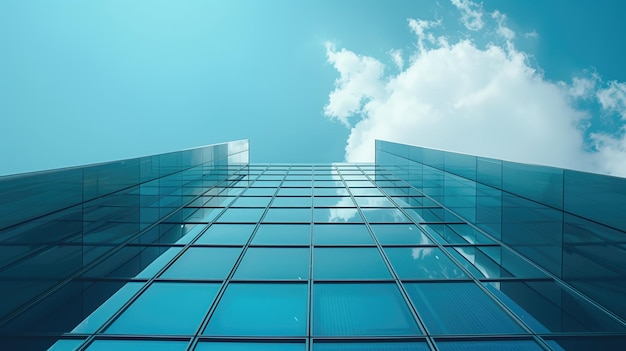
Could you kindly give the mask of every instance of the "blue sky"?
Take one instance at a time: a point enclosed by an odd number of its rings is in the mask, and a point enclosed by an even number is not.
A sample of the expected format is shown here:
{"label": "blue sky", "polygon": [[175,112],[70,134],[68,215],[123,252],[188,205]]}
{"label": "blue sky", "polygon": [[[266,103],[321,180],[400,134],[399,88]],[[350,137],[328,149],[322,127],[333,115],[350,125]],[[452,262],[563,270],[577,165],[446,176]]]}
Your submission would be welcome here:
{"label": "blue sky", "polygon": [[487,1],[313,1],[68,1],[1,0],[0,13],[0,175],[128,158],[238,139],[251,139],[251,162],[307,162],[372,161],[374,137],[506,159],[626,175],[626,145],[623,128],[626,111],[626,48],[619,39],[626,31],[626,23],[619,18],[626,6],[616,1]]}

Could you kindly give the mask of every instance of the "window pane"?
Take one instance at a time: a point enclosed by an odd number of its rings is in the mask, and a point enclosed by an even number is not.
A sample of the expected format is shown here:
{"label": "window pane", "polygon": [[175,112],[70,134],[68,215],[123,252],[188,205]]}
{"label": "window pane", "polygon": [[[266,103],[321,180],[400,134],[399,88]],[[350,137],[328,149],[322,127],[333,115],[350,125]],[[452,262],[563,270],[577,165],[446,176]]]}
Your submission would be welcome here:
{"label": "window pane", "polygon": [[228,287],[210,320],[204,335],[244,336],[306,336],[307,296],[308,288],[307,284],[288,284],[276,283],[272,284],[232,283]]}
{"label": "window pane", "polygon": [[311,197],[276,197],[272,203],[272,207],[311,207]]}
{"label": "window pane", "polygon": [[414,247],[412,248],[384,248],[385,252],[398,276],[402,279],[417,279],[440,278],[464,278],[468,277],[438,248],[432,247]]}
{"label": "window pane", "polygon": [[250,342],[199,342],[197,346],[194,350],[197,351],[306,351],[306,343],[286,343]]}
{"label": "window pane", "polygon": [[229,208],[218,218],[218,222],[258,222],[262,215],[265,209],[263,208]]}
{"label": "window pane", "polygon": [[393,224],[389,225],[381,224],[373,224],[371,227],[378,241],[383,245],[400,245],[404,244],[419,245],[430,245],[434,243],[419,229],[415,225],[403,224]]}
{"label": "window pane", "polygon": [[145,283],[135,283],[131,282],[126,284],[99,307],[86,318],[77,326],[72,331],[72,333],[93,333],[101,326],[131,298]]}
{"label": "window pane", "polygon": [[385,279],[392,278],[380,255],[376,248],[314,248],[314,279]]}
{"label": "window pane", "polygon": [[247,250],[234,276],[235,279],[308,279],[309,273],[309,248],[253,248]]}
{"label": "window pane", "polygon": [[362,210],[363,214],[368,222],[391,223],[396,223],[411,222],[400,210],[396,209],[377,209],[367,208]]}
{"label": "window pane", "polygon": [[[342,187],[338,188],[314,188],[314,194],[317,196],[344,196],[349,195],[348,191],[345,188]],[[339,183],[340,186],[343,186],[340,182]]]}
{"label": "window pane", "polygon": [[356,196],[355,200],[358,205],[362,207],[396,207],[385,197],[362,197]]}
{"label": "window pane", "polygon": [[161,276],[164,278],[189,279],[225,279],[230,272],[242,249],[240,248],[233,248],[191,247],[168,268]]}
{"label": "window pane", "polygon": [[531,340],[512,340],[508,341],[492,340],[482,340],[480,341],[463,341],[447,342],[441,341],[436,343],[439,350],[442,351],[498,351],[502,350],[513,351],[531,351],[536,350],[538,351],[543,350],[538,344]]}
{"label": "window pane", "polygon": [[362,351],[429,351],[430,349],[425,342],[389,342],[371,341],[369,342],[347,342],[335,343],[317,342],[313,344],[313,351],[341,351],[345,350]]}
{"label": "window pane", "polygon": [[349,196],[327,196],[323,197],[317,196],[314,199],[314,207],[353,207],[355,206],[352,200]]}
{"label": "window pane", "polygon": [[313,333],[317,336],[352,336],[375,335],[408,335],[421,334],[407,306],[395,284],[365,284],[357,283],[351,284],[347,283],[341,284],[319,284],[314,285],[314,310]]}
{"label": "window pane", "polygon": [[213,224],[194,244],[220,244],[243,245],[247,243],[251,234],[255,227],[253,224]]}
{"label": "window pane", "polygon": [[355,208],[314,208],[314,221],[317,222],[362,222],[361,217]]}
{"label": "window pane", "polygon": [[492,300],[472,282],[447,282],[445,283],[404,283],[405,287],[420,316],[431,333],[438,334],[505,334],[524,333],[523,329]]}
{"label": "window pane", "polygon": [[113,350],[120,351],[150,350],[159,351],[182,351],[186,350],[189,341],[154,341],[132,340],[96,340],[86,349],[89,351],[109,351]]}
{"label": "window pane", "polygon": [[202,319],[209,308],[221,284],[201,283],[178,283],[156,282],[145,291],[105,332],[111,334],[194,334]]}
{"label": "window pane", "polygon": [[269,203],[271,199],[271,197],[240,197],[230,206],[235,207],[266,207]]}
{"label": "window pane", "polygon": [[264,222],[311,222],[311,208],[270,208],[267,213],[264,219]]}
{"label": "window pane", "polygon": [[277,194],[277,195],[282,196],[310,196],[312,195],[312,191],[310,187],[308,188],[280,188]]}
{"label": "window pane", "polygon": [[252,244],[257,245],[310,245],[310,230],[311,226],[308,224],[261,224],[252,241]]}
{"label": "window pane", "polygon": [[350,244],[354,245],[359,244],[374,244],[369,232],[365,225],[357,224],[315,224],[313,235],[314,244],[319,245],[329,244],[333,245],[344,244]]}

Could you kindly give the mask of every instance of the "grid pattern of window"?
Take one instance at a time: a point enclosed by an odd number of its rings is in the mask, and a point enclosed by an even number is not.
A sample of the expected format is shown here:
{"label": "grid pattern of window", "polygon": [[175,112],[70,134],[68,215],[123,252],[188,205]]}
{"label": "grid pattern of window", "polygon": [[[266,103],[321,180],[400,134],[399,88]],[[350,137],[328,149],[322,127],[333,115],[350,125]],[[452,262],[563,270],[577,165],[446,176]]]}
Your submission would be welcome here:
{"label": "grid pattern of window", "polygon": [[97,282],[83,276],[81,284],[113,284],[120,289],[72,330],[66,330],[50,350],[315,350],[547,350],[576,349],[590,345],[610,347],[626,341],[626,327],[623,322],[499,241],[396,175],[396,169],[372,165],[337,164],[333,165],[250,165],[224,183],[194,197],[175,215],[156,224],[160,231],[176,231],[175,239],[141,246],[159,251],[158,257],[137,274],[125,275],[124,268]]}

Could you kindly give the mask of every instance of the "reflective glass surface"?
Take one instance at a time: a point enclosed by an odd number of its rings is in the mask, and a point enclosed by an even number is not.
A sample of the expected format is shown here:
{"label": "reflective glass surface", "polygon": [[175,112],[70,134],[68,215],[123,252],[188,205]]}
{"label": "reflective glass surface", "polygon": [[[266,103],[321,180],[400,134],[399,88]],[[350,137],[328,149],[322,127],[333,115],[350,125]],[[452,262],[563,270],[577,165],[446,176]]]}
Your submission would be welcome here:
{"label": "reflective glass surface", "polygon": [[316,283],[314,287],[314,295],[313,306],[314,310],[313,333],[318,336],[327,336],[402,335],[421,334],[406,304],[402,298],[395,284],[390,283],[370,284],[363,283],[343,284],[324,284]]}
{"label": "reflective glass surface", "polygon": [[182,254],[161,276],[163,278],[186,279],[225,279],[231,270],[234,264],[241,252],[241,248],[200,248],[192,247]]}
{"label": "reflective glass surface", "polygon": [[311,225],[307,224],[261,224],[258,229],[252,241],[252,244],[259,245],[309,245],[311,240]]}
{"label": "reflective glass surface", "polygon": [[228,287],[211,318],[204,334],[209,335],[270,336],[285,336],[306,335],[307,299],[307,284],[283,284],[279,283],[267,284],[253,283],[249,284],[239,283],[232,283]]}
{"label": "reflective glass surface", "polygon": [[373,244],[373,241],[365,225],[357,224],[344,225],[336,224],[315,224],[313,232],[313,241],[315,245],[326,245],[330,244],[335,245],[342,245]]}
{"label": "reflective glass surface", "polygon": [[385,248],[385,253],[390,260],[395,271],[401,279],[422,279],[435,278],[439,279],[452,278],[465,278],[466,276],[457,265],[456,265],[445,255],[441,249],[433,247],[407,247],[405,248]]}
{"label": "reflective glass surface", "polygon": [[234,275],[234,279],[290,279],[307,280],[309,275],[309,248],[258,248],[254,247],[248,249],[245,254]]}
{"label": "reflective glass surface", "polygon": [[[365,279],[387,279],[392,277],[384,263],[381,256],[376,248],[314,248],[314,269],[313,273],[315,279],[340,279],[344,280]],[[341,257],[340,261],[336,260]]]}

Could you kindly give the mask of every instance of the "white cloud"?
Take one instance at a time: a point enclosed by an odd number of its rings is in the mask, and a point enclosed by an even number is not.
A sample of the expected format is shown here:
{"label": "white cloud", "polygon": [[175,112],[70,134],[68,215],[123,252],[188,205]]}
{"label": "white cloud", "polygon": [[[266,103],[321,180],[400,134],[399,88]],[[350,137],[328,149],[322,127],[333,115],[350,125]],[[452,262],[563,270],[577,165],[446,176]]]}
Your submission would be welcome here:
{"label": "white cloud", "polygon": [[596,95],[603,109],[604,109],[610,112],[616,112],[620,114],[624,120],[626,117],[626,83],[621,83],[614,81],[608,82],[608,87],[603,89],[598,90]]}
{"label": "white cloud", "polygon": [[[479,48],[472,40],[464,39],[450,45],[445,37],[436,38],[428,30],[442,23],[419,20],[409,20],[409,27],[417,36],[417,48],[399,73],[383,76],[384,64],[372,57],[360,56],[347,50],[327,46],[328,61],[336,67],[341,76],[325,110],[327,116],[338,119],[350,126],[351,132],[347,142],[345,158],[349,162],[374,162],[374,140],[379,139],[521,162],[541,164],[606,173],[626,175],[626,145],[626,138],[596,131],[585,141],[585,130],[590,124],[589,112],[575,108],[577,99],[597,98],[604,109],[626,114],[626,84],[613,82],[605,89],[598,89],[598,78],[575,78],[571,84],[546,80],[540,71],[530,66],[526,54],[516,49],[512,42],[516,34],[506,26],[504,15],[496,11],[491,16],[497,21],[493,30],[507,40],[504,45],[491,44]],[[460,7],[462,16],[466,12]],[[350,124],[349,119],[357,123]]]}
{"label": "white cloud", "polygon": [[334,65],[335,69],[340,73],[340,78],[335,81],[336,89],[330,95],[329,102],[325,107],[325,114],[337,119],[345,125],[349,125],[347,118],[359,112],[363,101],[375,98],[380,95],[381,83],[384,69],[384,65],[375,59],[364,56],[360,56],[350,51],[344,49],[337,51],[332,43],[326,43],[326,49],[328,62]]}
{"label": "white cloud", "polygon": [[389,53],[394,63],[399,70],[402,70],[404,66],[404,61],[403,59],[401,50],[390,50]]}
{"label": "white cloud", "polygon": [[461,21],[467,29],[474,31],[478,31],[484,27],[484,23],[482,19],[483,12],[482,9],[482,4],[478,4],[468,0],[451,0],[452,4],[461,11]]}

